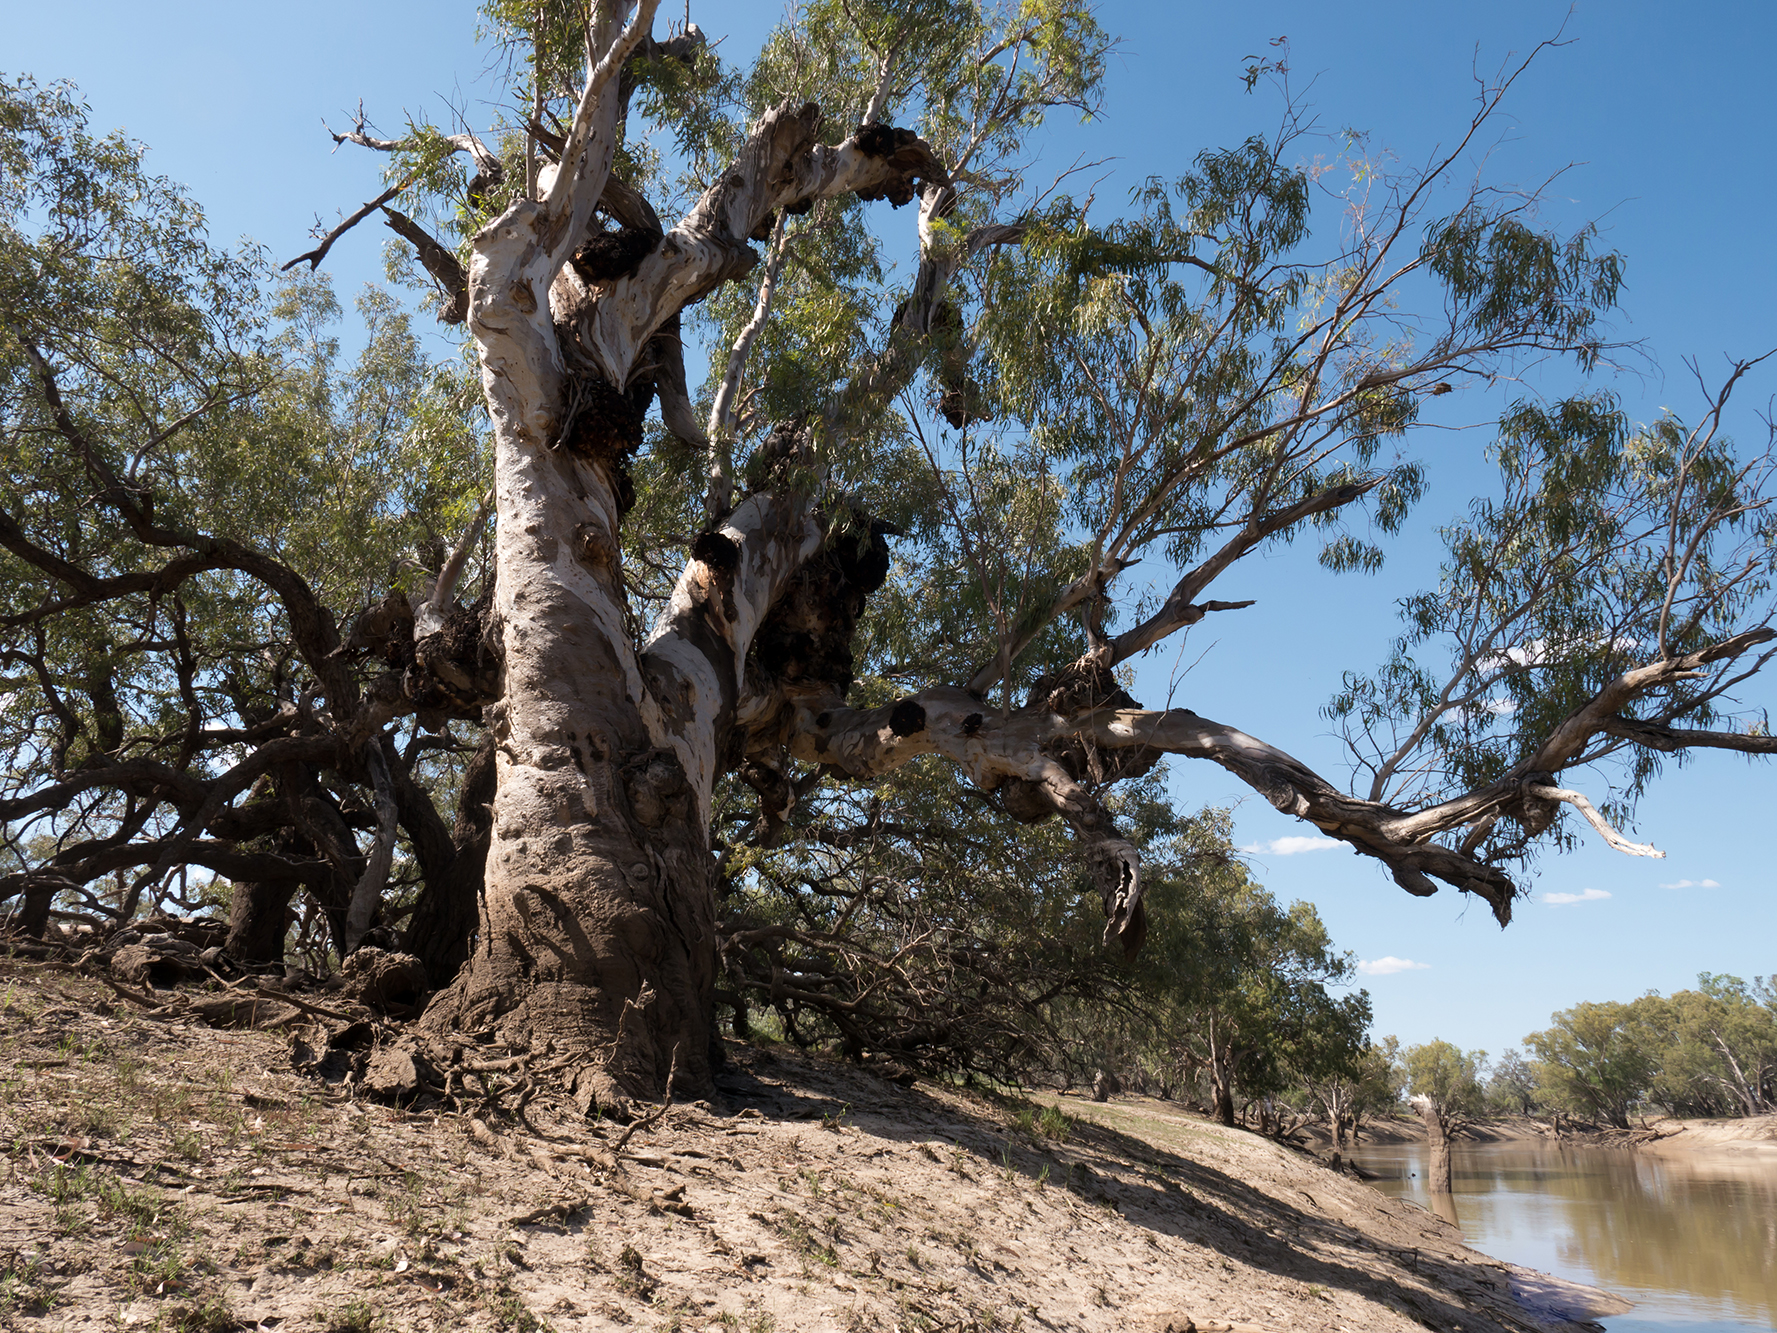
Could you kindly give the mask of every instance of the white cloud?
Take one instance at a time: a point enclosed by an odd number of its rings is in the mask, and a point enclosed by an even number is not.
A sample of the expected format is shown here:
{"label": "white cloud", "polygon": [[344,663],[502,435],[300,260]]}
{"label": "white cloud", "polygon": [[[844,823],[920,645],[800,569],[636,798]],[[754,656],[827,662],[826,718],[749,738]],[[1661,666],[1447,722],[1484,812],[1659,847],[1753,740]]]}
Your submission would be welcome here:
{"label": "white cloud", "polygon": [[1383,976],[1411,970],[1429,970],[1430,964],[1392,956],[1386,956],[1375,960],[1361,961],[1357,964],[1357,970],[1364,976]]}
{"label": "white cloud", "polygon": [[1682,879],[1673,883],[1661,884],[1661,889],[1676,890],[1695,888],[1704,888],[1711,889],[1720,887],[1719,883],[1711,879],[1705,879],[1698,881],[1687,879]]}
{"label": "white cloud", "polygon": [[1344,845],[1338,840],[1320,837],[1296,835],[1274,839],[1264,843],[1257,843],[1239,848],[1241,852],[1251,855],[1272,855],[1285,856],[1330,849]]}
{"label": "white cloud", "polygon": [[1607,891],[1594,888],[1587,888],[1579,893],[1547,892],[1541,895],[1540,901],[1547,904],[1560,905],[1608,899],[1613,896]]}

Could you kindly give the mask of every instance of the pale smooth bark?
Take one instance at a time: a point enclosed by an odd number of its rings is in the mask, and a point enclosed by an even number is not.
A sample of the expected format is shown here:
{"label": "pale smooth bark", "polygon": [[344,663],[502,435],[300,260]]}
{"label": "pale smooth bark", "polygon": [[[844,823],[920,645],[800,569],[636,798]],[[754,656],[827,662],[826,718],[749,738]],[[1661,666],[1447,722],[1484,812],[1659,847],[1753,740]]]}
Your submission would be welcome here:
{"label": "pale smooth bark", "polygon": [[1449,1128],[1445,1118],[1431,1098],[1422,1096],[1414,1099],[1422,1117],[1427,1136],[1428,1160],[1426,1186],[1435,1195],[1450,1195],[1453,1190],[1453,1174]]}

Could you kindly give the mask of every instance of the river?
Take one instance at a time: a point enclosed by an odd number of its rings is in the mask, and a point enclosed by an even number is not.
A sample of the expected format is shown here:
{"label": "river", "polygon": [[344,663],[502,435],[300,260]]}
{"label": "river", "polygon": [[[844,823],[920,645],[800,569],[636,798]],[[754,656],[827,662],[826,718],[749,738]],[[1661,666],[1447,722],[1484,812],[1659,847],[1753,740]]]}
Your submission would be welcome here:
{"label": "river", "polygon": [[[1454,1153],[1454,1196],[1433,1211],[1452,1207],[1469,1246],[1497,1258],[1600,1287],[1635,1303],[1632,1312],[1600,1321],[1613,1333],[1721,1333],[1777,1329],[1777,1156],[1751,1157],[1704,1153],[1660,1157],[1625,1150],[1510,1142],[1459,1146]],[[1430,1208],[1434,1203],[1424,1187],[1424,1146],[1361,1146],[1351,1160],[1379,1176],[1374,1187]]]}

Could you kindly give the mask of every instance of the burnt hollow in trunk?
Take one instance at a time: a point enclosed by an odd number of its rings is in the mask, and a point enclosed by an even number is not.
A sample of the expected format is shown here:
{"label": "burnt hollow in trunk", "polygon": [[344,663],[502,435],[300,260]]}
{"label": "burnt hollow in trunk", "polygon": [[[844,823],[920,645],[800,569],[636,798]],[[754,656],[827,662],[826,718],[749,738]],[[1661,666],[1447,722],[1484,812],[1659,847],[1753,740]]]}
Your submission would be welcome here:
{"label": "burnt hollow in trunk", "polygon": [[856,625],[868,598],[885,581],[891,557],[885,536],[893,531],[888,525],[859,516],[856,526],[832,537],[824,548],[800,568],[755,636],[748,667],[763,681],[830,682],[842,698],[850,688],[855,668],[852,646]]}

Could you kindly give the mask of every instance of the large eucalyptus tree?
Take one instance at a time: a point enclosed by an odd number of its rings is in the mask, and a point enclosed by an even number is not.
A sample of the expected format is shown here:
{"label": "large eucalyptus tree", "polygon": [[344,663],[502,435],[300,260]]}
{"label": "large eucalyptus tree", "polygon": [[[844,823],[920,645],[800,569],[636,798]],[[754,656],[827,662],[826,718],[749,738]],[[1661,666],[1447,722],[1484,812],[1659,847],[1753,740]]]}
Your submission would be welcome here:
{"label": "large eucalyptus tree", "polygon": [[[363,119],[335,137],[390,156],[386,189],[301,258],[317,266],[340,236],[378,209],[445,294],[440,318],[466,325],[492,424],[495,573],[486,617],[454,603],[457,562],[444,562],[422,599],[386,602],[352,637],[410,672],[375,698],[371,732],[438,691],[460,715],[485,702],[495,773],[474,953],[424,1017],[431,1030],[543,1055],[584,1104],[709,1085],[719,952],[717,883],[746,873],[727,815],[738,791],[757,793],[756,850],[793,831],[821,784],[888,785],[905,765],[950,765],[996,813],[1025,822],[1060,816],[1104,905],[1107,942],[1134,951],[1146,927],[1139,851],[1118,825],[1116,788],[1170,754],[1211,760],[1424,896],[1443,883],[1483,897],[1503,924],[1519,889],[1507,872],[1580,814],[1624,851],[1647,853],[1615,830],[1662,755],[1702,746],[1767,753],[1764,730],[1732,722],[1732,691],[1768,659],[1768,450],[1738,456],[1721,431],[1730,385],[1708,398],[1701,424],[1632,429],[1602,394],[1513,411],[1497,449],[1503,489],[1447,533],[1451,558],[1379,674],[1351,677],[1333,706],[1367,767],[1351,793],[1268,743],[1185,708],[1142,709],[1118,668],[1211,614],[1252,605],[1206,595],[1244,557],[1313,535],[1332,568],[1368,569],[1397,530],[1424,482],[1400,447],[1424,401],[1553,355],[1596,366],[1621,267],[1585,229],[1565,239],[1536,228],[1534,199],[1457,179],[1516,73],[1494,82],[1458,143],[1418,171],[1392,175],[1348,144],[1345,173],[1301,169],[1300,125],[1201,158],[1188,176],[1140,191],[1127,218],[1110,222],[1022,168],[1048,111],[1095,108],[1108,41],[1078,3],[818,0],[796,6],[748,69],[726,66],[694,25],[656,36],[656,3],[492,3],[486,13],[514,74],[509,112],[485,132],[420,125],[383,139]],[[1618,757],[1628,781],[1601,811],[1560,775]],[[695,401],[683,367],[687,319],[718,349]],[[1317,191],[1336,213],[1324,253],[1312,254],[1307,220]],[[825,843],[896,835],[868,799],[852,829]],[[1125,571],[1169,567],[1149,600]],[[314,703],[338,710],[347,685],[317,680]],[[884,265],[897,244],[911,261],[903,278]],[[903,243],[890,210],[914,204]]]}

